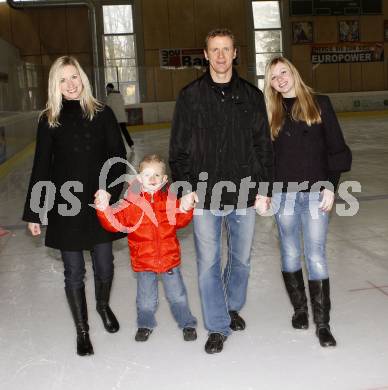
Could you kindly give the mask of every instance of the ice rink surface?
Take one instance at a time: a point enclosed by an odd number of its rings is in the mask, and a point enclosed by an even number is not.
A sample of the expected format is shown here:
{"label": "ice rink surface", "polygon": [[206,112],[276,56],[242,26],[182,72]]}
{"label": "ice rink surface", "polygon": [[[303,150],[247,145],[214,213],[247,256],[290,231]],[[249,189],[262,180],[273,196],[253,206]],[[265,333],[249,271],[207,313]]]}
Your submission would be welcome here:
{"label": "ice rink surface", "polygon": [[[341,217],[334,211],[331,218],[327,251],[332,294],[331,329],[338,342],[337,348],[322,349],[315,335],[311,317],[309,330],[293,330],[290,321],[292,310],[281,279],[277,231],[272,217],[257,217],[247,302],[241,313],[247,324],[247,330],[230,335],[221,354],[207,355],[203,348],[208,335],[203,327],[197,283],[197,273],[191,225],[179,233],[182,246],[182,267],[192,310],[199,320],[198,339],[194,342],[185,342],[172,317],[161,284],[159,288],[160,300],[157,316],[158,325],[147,343],[136,343],[135,275],[130,269],[126,239],[114,242],[115,278],[110,305],[120,321],[121,329],[117,334],[107,334],[95,309],[92,269],[88,254],[86,284],[89,313],[90,334],[96,355],[89,357],[78,357],[75,352],[75,331],[65,297],[63,281],[63,266],[58,252],[43,246],[43,237],[33,238],[28,235],[21,217],[27,183],[32,162],[32,155],[0,180],[0,390],[7,390],[230,390],[388,390],[388,125],[387,116],[342,117],[341,122],[347,141],[353,152],[353,170],[342,177],[342,181],[353,180],[361,182],[362,192],[351,194],[358,198],[359,209],[354,217]],[[144,153],[158,152],[166,158],[168,153],[169,129],[133,133],[136,151],[128,157],[135,165]]]}

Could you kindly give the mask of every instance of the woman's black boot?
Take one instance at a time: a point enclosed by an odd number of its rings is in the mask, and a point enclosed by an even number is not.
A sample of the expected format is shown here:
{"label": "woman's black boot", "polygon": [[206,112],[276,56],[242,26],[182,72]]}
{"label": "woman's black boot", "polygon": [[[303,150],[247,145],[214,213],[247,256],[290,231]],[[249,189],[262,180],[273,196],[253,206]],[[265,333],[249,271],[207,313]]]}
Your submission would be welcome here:
{"label": "woman's black boot", "polygon": [[90,355],[94,354],[93,347],[90,341],[89,337],[89,333],[88,319],[86,299],[85,294],[85,288],[75,289],[71,289],[65,288],[67,298],[73,317],[77,332],[77,354],[81,356]]}
{"label": "woman's black boot", "polygon": [[314,322],[316,323],[316,334],[322,347],[336,346],[336,341],[331,333],[329,324],[330,318],[330,310],[331,306],[330,297],[330,288],[329,279],[325,279],[323,280],[309,280],[309,286],[310,296],[314,318]]}
{"label": "woman's black boot", "polygon": [[282,272],[283,277],[288,294],[291,302],[294,308],[294,314],[292,318],[292,326],[296,329],[307,329],[309,325],[308,320],[308,315],[307,298],[306,296],[302,270],[299,270],[295,272]]}
{"label": "woman's black boot", "polygon": [[112,280],[103,282],[97,278],[95,278],[95,285],[96,307],[97,311],[101,317],[105,328],[109,333],[116,333],[119,329],[119,324],[114,314],[109,306],[109,302]]}

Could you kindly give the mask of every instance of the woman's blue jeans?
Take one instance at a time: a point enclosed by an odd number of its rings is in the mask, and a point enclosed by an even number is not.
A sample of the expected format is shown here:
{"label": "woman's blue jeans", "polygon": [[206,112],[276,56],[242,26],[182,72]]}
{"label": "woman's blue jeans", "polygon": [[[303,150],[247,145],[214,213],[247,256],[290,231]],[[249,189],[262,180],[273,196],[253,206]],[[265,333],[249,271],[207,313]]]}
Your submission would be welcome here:
{"label": "woman's blue jeans", "polygon": [[[172,314],[180,328],[191,327],[195,328],[197,324],[197,320],[191,313],[188,302],[187,293],[179,267],[176,267],[167,272],[160,273],[164,288],[166,297],[169,303]],[[158,305],[158,274],[154,272],[137,272],[137,296],[136,300],[137,306],[137,322],[138,328],[145,328],[152,329],[156,327],[155,313]]]}
{"label": "woman's blue jeans", "polygon": [[[197,210],[193,220],[194,226],[194,239],[197,256],[198,276],[200,294],[205,327],[210,333],[221,333],[227,336],[231,333],[229,311],[238,311],[245,305],[250,266],[250,257],[255,225],[255,209],[251,208],[231,211],[204,210]],[[228,256],[225,268],[222,273],[222,233],[223,223],[226,228],[228,248]]]}
{"label": "woman's blue jeans", "polygon": [[326,243],[329,217],[329,213],[323,211],[318,208],[321,200],[321,196],[319,192],[291,192],[289,193],[274,193],[272,199],[272,206],[277,224],[279,234],[281,253],[282,271],[287,272],[296,272],[302,268],[301,260],[302,254],[302,238],[303,240],[303,251],[309,280],[322,280],[328,278],[328,268],[326,256]]}
{"label": "woman's blue jeans", "polygon": [[[66,289],[79,289],[84,287],[84,279],[86,271],[83,251],[66,251],[62,250],[61,253],[64,264],[65,285]],[[94,273],[94,277],[104,282],[112,280],[114,272],[112,245],[112,242],[108,242],[104,243],[98,244],[90,251]]]}

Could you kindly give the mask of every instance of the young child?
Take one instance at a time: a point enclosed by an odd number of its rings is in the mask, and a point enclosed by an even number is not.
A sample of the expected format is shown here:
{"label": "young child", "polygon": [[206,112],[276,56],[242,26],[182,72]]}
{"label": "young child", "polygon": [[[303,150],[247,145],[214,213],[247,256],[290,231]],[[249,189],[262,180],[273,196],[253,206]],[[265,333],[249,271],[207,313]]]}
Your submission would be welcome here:
{"label": "young child", "polygon": [[137,321],[138,329],[135,337],[135,341],[147,341],[156,324],[155,315],[158,302],[158,274],[160,274],[172,313],[179,326],[183,331],[184,341],[194,341],[197,337],[196,328],[197,320],[191,313],[189,308],[186,290],[180,271],[180,247],[176,234],[177,229],[188,225],[193,215],[193,210],[185,212],[179,210],[179,202],[168,194],[168,189],[165,162],[157,155],[150,155],[144,157],[140,164],[137,179],[141,188],[137,195],[133,189],[136,185],[131,185],[126,197],[117,208],[110,208],[109,203],[110,194],[103,190],[97,191],[95,195],[95,204],[100,222],[105,229],[112,232],[123,230],[128,231],[128,241],[132,268],[137,274]]}

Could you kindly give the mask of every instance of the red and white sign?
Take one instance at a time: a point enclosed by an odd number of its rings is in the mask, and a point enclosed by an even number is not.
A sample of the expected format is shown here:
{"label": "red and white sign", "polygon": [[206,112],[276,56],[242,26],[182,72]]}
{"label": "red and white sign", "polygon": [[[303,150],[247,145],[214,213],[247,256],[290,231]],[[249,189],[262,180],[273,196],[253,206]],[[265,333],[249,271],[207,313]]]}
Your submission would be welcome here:
{"label": "red and white sign", "polygon": [[172,69],[186,68],[195,67],[201,68],[207,65],[207,62],[204,55],[203,49],[195,49],[197,48],[189,49],[176,48],[174,49],[160,49],[160,64],[161,68]]}

